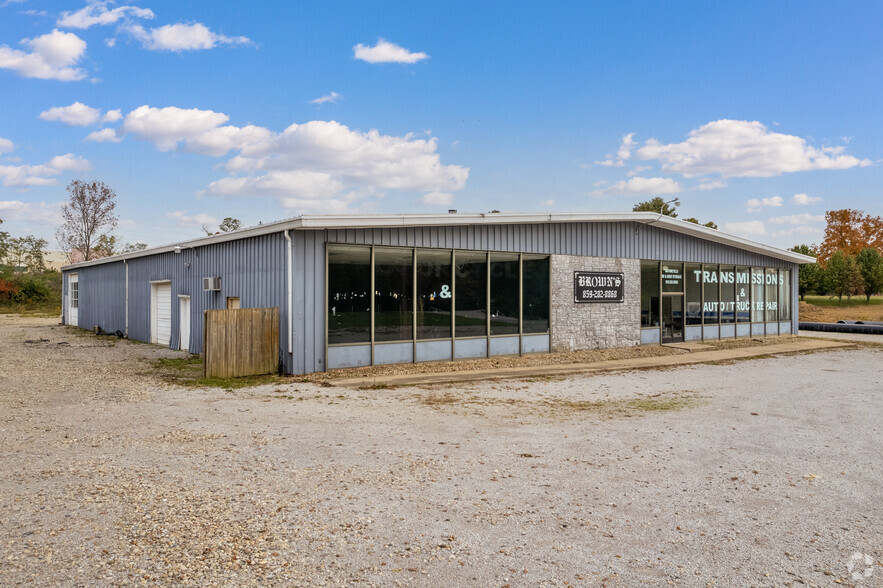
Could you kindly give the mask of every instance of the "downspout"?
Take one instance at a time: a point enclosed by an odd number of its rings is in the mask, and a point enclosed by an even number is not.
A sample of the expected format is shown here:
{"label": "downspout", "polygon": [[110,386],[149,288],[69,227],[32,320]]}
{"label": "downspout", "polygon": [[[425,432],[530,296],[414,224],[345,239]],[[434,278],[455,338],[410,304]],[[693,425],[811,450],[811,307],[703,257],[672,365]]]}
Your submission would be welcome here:
{"label": "downspout", "polygon": [[287,306],[288,354],[293,354],[293,318],[292,314],[293,310],[292,293],[292,241],[289,233],[289,229],[285,229],[284,234],[287,244],[286,254],[287,266],[286,279],[287,301]]}
{"label": "downspout", "polygon": [[128,340],[129,330],[129,272],[127,260],[123,260],[125,267],[125,336]]}

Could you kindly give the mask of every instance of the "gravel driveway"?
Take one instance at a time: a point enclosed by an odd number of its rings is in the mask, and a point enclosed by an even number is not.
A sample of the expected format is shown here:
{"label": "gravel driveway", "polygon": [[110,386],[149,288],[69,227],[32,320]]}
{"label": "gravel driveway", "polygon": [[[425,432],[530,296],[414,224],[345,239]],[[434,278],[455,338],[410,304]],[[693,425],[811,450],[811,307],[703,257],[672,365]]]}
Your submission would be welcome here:
{"label": "gravel driveway", "polygon": [[382,390],[341,390],[290,380],[283,384],[236,390],[171,388],[151,373],[149,360],[178,354],[148,345],[99,338],[54,325],[55,320],[0,317],[0,585],[397,586],[692,586],[883,585],[883,350],[873,348],[594,376]]}

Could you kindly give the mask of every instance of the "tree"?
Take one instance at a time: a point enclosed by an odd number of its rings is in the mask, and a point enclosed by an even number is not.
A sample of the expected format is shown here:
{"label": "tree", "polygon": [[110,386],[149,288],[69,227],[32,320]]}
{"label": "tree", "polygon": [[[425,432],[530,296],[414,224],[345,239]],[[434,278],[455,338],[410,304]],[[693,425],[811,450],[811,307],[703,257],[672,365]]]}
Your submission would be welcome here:
{"label": "tree", "polygon": [[876,293],[883,291],[883,257],[875,248],[867,247],[860,252],[856,259],[857,264],[864,283],[863,288],[868,302],[870,301],[870,297]]}
{"label": "tree", "polygon": [[673,218],[677,217],[676,209],[668,203],[661,197],[657,196],[647,201],[640,202],[633,207],[632,211],[637,212],[653,212],[660,213]]}
{"label": "tree", "polygon": [[[8,232],[0,231],[0,263],[5,259],[8,245],[8,240],[9,236]],[[0,218],[0,225],[2,225],[4,221]]]}
{"label": "tree", "polygon": [[[818,263],[800,264],[798,275],[798,291],[802,301],[807,294],[818,294],[823,288],[823,270]],[[792,247],[790,251],[813,257],[817,257],[818,253],[815,245],[810,246],[803,244]]]}
{"label": "tree", "polygon": [[208,236],[216,235],[222,233],[231,232],[240,229],[242,225],[240,220],[230,217],[225,217],[218,227],[220,231],[211,231],[206,225],[202,225],[202,229],[206,234]]}
{"label": "tree", "polygon": [[48,244],[45,239],[40,239],[32,235],[24,237],[14,237],[8,240],[7,251],[5,259],[7,264],[17,268],[22,268],[29,273],[38,273],[45,270],[45,251]]}
{"label": "tree", "polygon": [[61,247],[71,259],[82,256],[84,262],[96,258],[95,247],[101,237],[117,226],[118,218],[114,213],[116,205],[116,194],[114,190],[102,182],[95,180],[89,182],[81,180],[73,180],[67,187],[69,198],[68,202],[62,206],[61,212],[63,223],[56,233],[56,237]]}
{"label": "tree", "polygon": [[140,242],[130,243],[127,242],[120,252],[122,254],[135,252],[140,251],[147,249],[148,245],[145,243]]}
{"label": "tree", "polygon": [[[701,225],[713,229],[718,229],[718,226],[713,221],[709,221]],[[690,222],[696,224],[701,224],[699,220],[694,217],[683,219],[687,222]]]}
{"label": "tree", "polygon": [[139,251],[146,249],[148,246],[144,243],[137,242],[133,244],[128,242],[121,245],[115,235],[102,235],[99,239],[94,249],[96,253],[96,257],[106,257]]}
{"label": "tree", "polygon": [[854,257],[845,254],[842,250],[838,250],[829,258],[825,270],[825,279],[828,291],[837,296],[841,302],[844,295],[849,299],[858,292],[862,285],[862,277]]}
{"label": "tree", "polygon": [[883,253],[883,218],[870,216],[862,211],[851,209],[827,211],[825,216],[827,223],[824,240],[819,249],[819,259],[824,264],[836,251],[841,250],[848,256],[858,255],[861,250],[867,247],[871,247]]}

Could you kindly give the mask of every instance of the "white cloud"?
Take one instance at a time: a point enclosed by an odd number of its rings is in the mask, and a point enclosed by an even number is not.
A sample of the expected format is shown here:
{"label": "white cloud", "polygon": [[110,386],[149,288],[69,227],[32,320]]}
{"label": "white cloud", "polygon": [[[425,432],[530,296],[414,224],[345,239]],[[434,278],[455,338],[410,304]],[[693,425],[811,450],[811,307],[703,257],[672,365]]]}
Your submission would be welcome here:
{"label": "white cloud", "polygon": [[106,112],[102,118],[102,122],[107,122],[109,123],[116,122],[122,118],[121,109],[117,109],[115,110],[111,110]]}
{"label": "white cloud", "polygon": [[60,213],[61,202],[50,204],[43,202],[35,203],[25,202],[18,200],[10,200],[8,201],[0,201],[0,217],[5,220],[37,223],[44,224],[58,224],[62,221]]}
{"label": "white cloud", "polygon": [[808,226],[797,226],[791,228],[775,232],[773,236],[778,237],[795,236],[793,235],[806,236],[821,236],[824,231],[820,228]]}
{"label": "white cloud", "polygon": [[46,163],[37,165],[0,165],[0,177],[3,181],[3,186],[26,188],[43,185],[55,185],[57,181],[56,176],[60,175],[65,172],[81,172],[90,169],[90,163],[81,157],[69,153],[64,155],[54,157]]}
{"label": "white cloud", "polygon": [[131,25],[127,30],[141,43],[144,48],[152,50],[164,50],[178,52],[189,50],[200,50],[211,49],[219,45],[242,45],[251,44],[250,40],[245,36],[230,37],[214,32],[201,23],[186,24],[182,23],[178,23],[147,30],[140,25]]}
{"label": "white cloud", "polygon": [[421,201],[424,204],[430,206],[448,206],[452,204],[454,199],[454,195],[446,192],[431,192],[424,195]]}
{"label": "white cloud", "polygon": [[774,217],[770,218],[769,222],[774,224],[803,225],[815,222],[821,223],[825,221],[825,215],[812,215],[808,213],[801,213],[793,215]]}
{"label": "white cloud", "polygon": [[354,58],[371,63],[405,63],[412,64],[426,59],[430,56],[423,52],[412,52],[395,44],[380,38],[374,47],[366,46],[360,43],[353,47],[354,54]]}
{"label": "white cloud", "polygon": [[746,203],[746,211],[749,213],[757,212],[761,211],[763,207],[782,207],[785,201],[779,196],[774,196],[770,198],[756,199],[749,199]]}
{"label": "white cloud", "polygon": [[319,105],[327,103],[335,103],[343,99],[342,95],[334,91],[330,92],[330,93],[310,101],[310,103]]}
{"label": "white cloud", "polygon": [[5,45],[0,46],[0,67],[13,70],[23,77],[64,81],[77,81],[86,77],[85,71],[75,66],[84,55],[87,43],[74,34],[62,32],[55,29],[50,33],[31,39],[22,39],[21,44],[30,49],[30,52],[12,49]]}
{"label": "white cloud", "polygon": [[791,197],[791,202],[797,205],[809,205],[817,203],[821,201],[821,197],[811,197],[804,193],[798,193]]}
{"label": "white cloud", "polygon": [[695,189],[701,191],[705,191],[724,188],[727,187],[728,183],[725,179],[721,178],[717,178],[719,179],[703,181],[698,184]]}
{"label": "white cloud", "polygon": [[178,226],[190,226],[213,225],[217,225],[219,222],[217,218],[205,213],[199,213],[192,215],[187,215],[187,211],[172,211],[174,212],[167,213],[166,216],[176,220]]}
{"label": "white cloud", "polygon": [[540,204],[545,207],[551,207],[555,205],[555,200],[553,199],[550,199],[542,201],[541,200]]}
{"label": "white cloud", "polygon": [[626,177],[633,177],[650,169],[652,166],[640,165],[626,173]]}
{"label": "white cloud", "polygon": [[726,232],[742,236],[747,236],[766,235],[766,230],[763,221],[754,220],[756,221],[738,222],[732,222],[724,223],[723,230]]}
{"label": "white cloud", "polygon": [[107,142],[118,143],[122,141],[122,139],[115,129],[107,128],[95,131],[86,136],[85,140],[93,142]]}
{"label": "white cloud", "polygon": [[607,154],[605,160],[601,161],[595,161],[594,164],[608,167],[621,167],[625,165],[625,161],[631,158],[631,150],[635,143],[633,137],[635,133],[630,133],[626,135],[623,135],[620,147],[615,154]]}
{"label": "white cloud", "polygon": [[11,140],[0,137],[0,154],[5,153],[10,153],[15,150],[15,145]]}
{"label": "white cloud", "polygon": [[661,161],[663,171],[679,173],[689,178],[709,174],[718,174],[725,177],[770,177],[785,173],[814,170],[833,170],[872,165],[871,161],[844,154],[845,146],[816,148],[809,146],[805,138],[773,132],[760,122],[723,119],[711,122],[690,132],[687,139],[680,143],[662,144],[656,140],[649,140],[636,153],[640,159]]}
{"label": "white cloud", "polygon": [[621,180],[616,182],[608,187],[594,191],[593,194],[597,196],[618,195],[641,195],[652,194],[656,195],[673,194],[683,191],[683,185],[670,178],[654,177],[650,178],[638,177],[634,177],[628,180]]}
{"label": "white cloud", "polygon": [[135,18],[146,19],[154,19],[154,14],[151,10],[133,6],[121,6],[108,10],[106,1],[88,2],[84,8],[74,12],[63,12],[56,23],[59,27],[85,29],[97,25],[101,26],[113,24],[123,19]]}
{"label": "white cloud", "polygon": [[40,113],[39,118],[48,121],[56,121],[61,122],[70,126],[87,126],[97,123],[101,118],[101,113],[100,109],[94,108],[77,101],[68,106],[60,107],[53,107]]}

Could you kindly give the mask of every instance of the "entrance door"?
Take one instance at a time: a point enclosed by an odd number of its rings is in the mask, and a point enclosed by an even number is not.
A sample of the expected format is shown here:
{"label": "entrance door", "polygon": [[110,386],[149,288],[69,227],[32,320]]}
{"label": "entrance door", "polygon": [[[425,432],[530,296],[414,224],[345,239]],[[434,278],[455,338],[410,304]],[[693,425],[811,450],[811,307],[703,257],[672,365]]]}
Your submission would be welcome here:
{"label": "entrance door", "polygon": [[68,317],[67,324],[74,326],[78,326],[78,305],[79,301],[78,282],[78,274],[70,274],[68,281]]}
{"label": "entrance door", "polygon": [[190,333],[190,296],[179,296],[179,308],[180,342],[179,346],[181,351],[189,351]]}
{"label": "entrance door", "polygon": [[661,342],[664,343],[684,342],[684,328],[683,295],[663,295],[662,300],[662,306],[661,321],[662,325]]}
{"label": "entrance door", "polygon": [[169,282],[151,284],[151,343],[168,346],[170,341],[171,329],[171,283]]}

